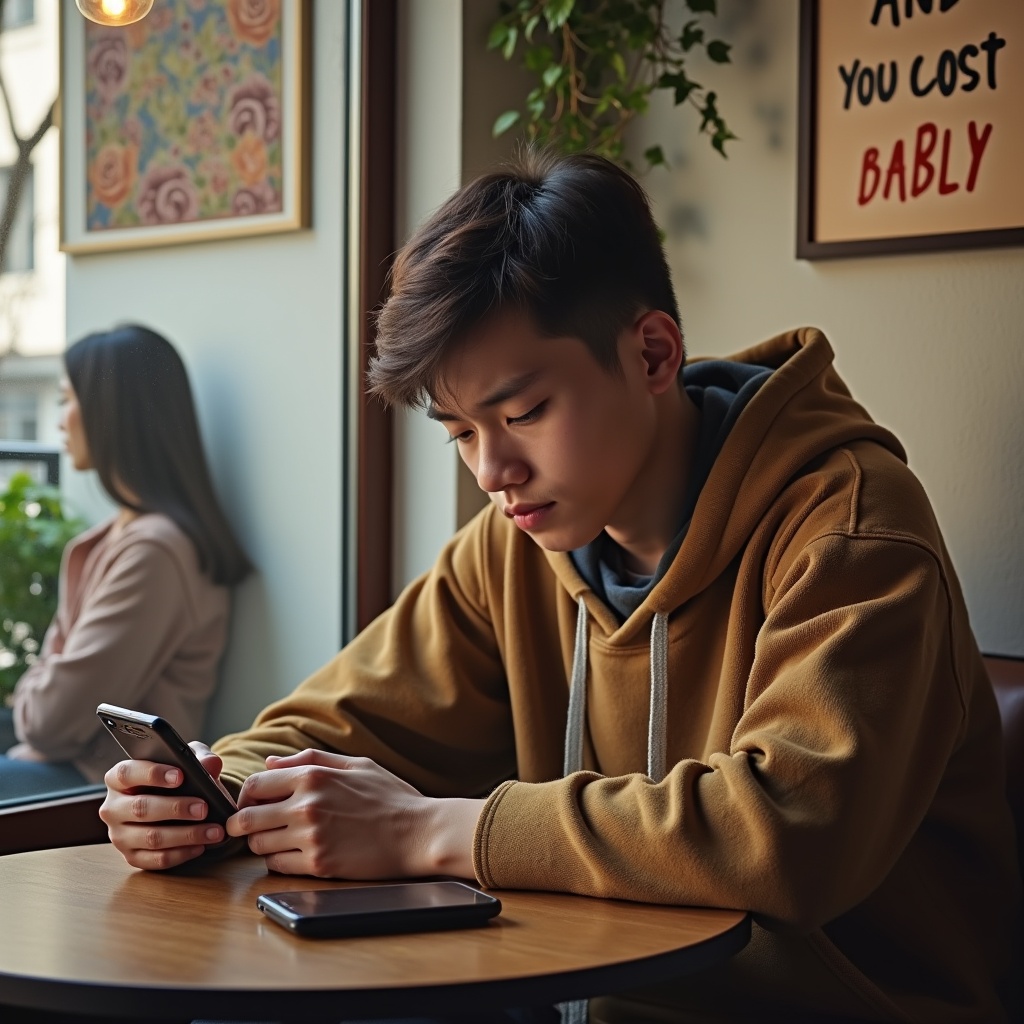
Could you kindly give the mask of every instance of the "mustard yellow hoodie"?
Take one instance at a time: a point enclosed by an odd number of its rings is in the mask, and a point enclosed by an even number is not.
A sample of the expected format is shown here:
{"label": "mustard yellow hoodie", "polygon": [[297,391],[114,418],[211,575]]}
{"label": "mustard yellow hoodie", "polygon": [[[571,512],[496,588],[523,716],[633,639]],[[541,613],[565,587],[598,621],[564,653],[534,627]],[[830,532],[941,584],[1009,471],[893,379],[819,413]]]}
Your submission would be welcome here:
{"label": "mustard yellow hoodie", "polygon": [[434,567],[328,665],[260,715],[251,729],[218,742],[226,779],[236,784],[264,767],[264,756],[312,746],[371,757],[430,795],[489,796],[474,836],[477,880],[488,887],[555,890],[640,901],[749,909],[756,919],[751,944],[721,970],[647,992],[592,1001],[591,1020],[688,1020],[686,1006],[703,1006],[698,1019],[815,1020],[828,1013],[875,1021],[1001,1021],[998,991],[1012,971],[1011,934],[1019,899],[1010,814],[1005,801],[998,712],[933,512],[896,439],[856,404],[832,366],[832,350],[820,331],[804,327],[732,357],[776,370],[741,414],[714,464],[675,562],[624,624],[594,596],[565,553],[547,553],[493,508],[482,512],[447,545]]}

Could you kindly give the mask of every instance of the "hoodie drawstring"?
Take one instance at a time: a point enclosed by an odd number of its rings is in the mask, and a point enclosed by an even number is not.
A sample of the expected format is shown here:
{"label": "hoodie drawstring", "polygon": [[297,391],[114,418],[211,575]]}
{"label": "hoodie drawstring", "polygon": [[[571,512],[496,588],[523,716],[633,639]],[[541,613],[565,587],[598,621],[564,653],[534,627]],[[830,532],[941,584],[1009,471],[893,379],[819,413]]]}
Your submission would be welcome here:
{"label": "hoodie drawstring", "polygon": [[[653,615],[650,642],[650,682],[647,773],[654,782],[662,781],[666,773],[666,713],[668,678],[667,666],[668,644],[667,615],[658,611]],[[568,775],[583,768],[583,742],[586,720],[586,683],[588,652],[587,612],[584,598],[580,595],[577,606],[577,619],[564,753],[563,774]]]}
{"label": "hoodie drawstring", "polygon": [[[655,782],[661,782],[666,773],[666,726],[668,638],[667,615],[659,612],[653,615],[650,644],[650,681],[647,774]],[[564,754],[563,773],[567,776],[583,768],[583,739],[586,721],[586,683],[588,652],[588,617],[584,598],[580,595],[577,606],[577,617]],[[588,1003],[585,999],[558,1004],[563,1024],[588,1024]]]}
{"label": "hoodie drawstring", "polygon": [[586,718],[586,681],[588,650],[587,612],[584,599],[581,595],[578,599],[577,617],[566,735],[564,749],[563,774],[567,776],[581,769],[583,764],[583,737]]}
{"label": "hoodie drawstring", "polygon": [[648,776],[655,782],[663,781],[666,771],[666,726],[668,639],[667,616],[660,612],[653,615],[650,643],[650,681],[648,747]]}

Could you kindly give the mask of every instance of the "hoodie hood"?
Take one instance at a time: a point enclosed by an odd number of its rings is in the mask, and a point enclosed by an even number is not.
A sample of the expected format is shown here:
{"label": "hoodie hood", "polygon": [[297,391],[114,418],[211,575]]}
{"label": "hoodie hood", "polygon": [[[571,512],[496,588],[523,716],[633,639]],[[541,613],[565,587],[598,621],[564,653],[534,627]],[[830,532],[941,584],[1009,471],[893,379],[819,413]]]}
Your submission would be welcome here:
{"label": "hoodie hood", "polygon": [[[730,357],[733,361],[770,368],[774,372],[743,410],[720,452],[697,501],[688,532],[670,568],[633,615],[620,625],[612,612],[592,592],[566,552],[546,552],[549,563],[574,600],[583,599],[594,624],[614,642],[630,643],[650,631],[653,614],[668,615],[710,585],[742,550],[774,502],[793,477],[816,458],[840,446],[859,440],[876,441],[905,462],[906,452],[892,433],[874,422],[862,406],[854,400],[833,365],[834,353],[824,334],[818,328],[802,327],[783,333]],[[691,359],[687,365],[705,360]]]}

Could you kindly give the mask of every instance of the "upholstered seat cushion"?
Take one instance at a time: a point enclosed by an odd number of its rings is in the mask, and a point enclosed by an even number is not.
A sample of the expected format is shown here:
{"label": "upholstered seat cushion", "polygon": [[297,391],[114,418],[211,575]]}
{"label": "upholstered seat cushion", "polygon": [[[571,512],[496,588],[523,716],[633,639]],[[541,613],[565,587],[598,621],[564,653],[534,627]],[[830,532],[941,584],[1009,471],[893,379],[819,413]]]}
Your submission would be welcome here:
{"label": "upholstered seat cushion", "polygon": [[996,694],[1002,719],[1006,762],[1007,792],[1017,827],[1019,863],[1024,877],[1024,659],[997,657],[985,657],[985,663]]}

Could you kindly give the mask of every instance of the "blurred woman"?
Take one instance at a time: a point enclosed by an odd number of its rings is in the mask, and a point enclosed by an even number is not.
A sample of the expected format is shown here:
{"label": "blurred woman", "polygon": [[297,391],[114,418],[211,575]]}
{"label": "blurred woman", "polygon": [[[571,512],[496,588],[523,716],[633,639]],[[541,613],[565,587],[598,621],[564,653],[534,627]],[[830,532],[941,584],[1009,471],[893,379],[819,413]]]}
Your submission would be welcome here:
{"label": "blurred woman", "polygon": [[0,745],[0,799],[44,793],[101,780],[105,771],[124,756],[94,714],[97,703],[107,702],[166,717],[184,736],[200,736],[204,712],[214,687],[228,626],[229,588],[246,577],[251,567],[221,509],[211,483],[185,367],[172,345],[156,332],[140,326],[128,325],[85,337],[66,350],[61,429],[75,470],[95,469],[104,488],[119,508],[115,515],[71,541],[63,554],[56,614],[35,663],[20,678],[12,696],[14,745]]}

